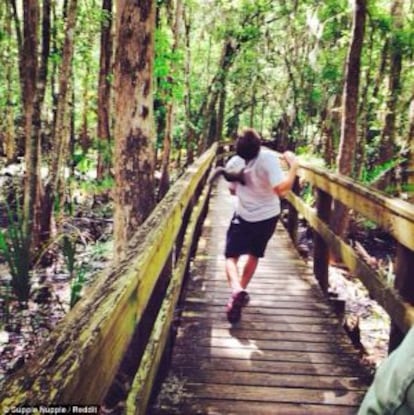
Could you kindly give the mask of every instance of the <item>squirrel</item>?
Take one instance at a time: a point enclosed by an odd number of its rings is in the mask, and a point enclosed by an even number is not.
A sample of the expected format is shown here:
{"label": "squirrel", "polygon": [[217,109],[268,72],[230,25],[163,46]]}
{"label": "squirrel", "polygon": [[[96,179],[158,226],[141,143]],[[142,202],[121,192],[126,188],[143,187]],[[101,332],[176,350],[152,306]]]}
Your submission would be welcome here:
{"label": "squirrel", "polygon": [[210,178],[210,183],[213,183],[221,174],[227,181],[232,182],[236,182],[236,181],[242,184],[243,185],[245,185],[244,172],[244,168],[238,171],[235,171],[229,170],[223,167],[217,167],[213,172]]}

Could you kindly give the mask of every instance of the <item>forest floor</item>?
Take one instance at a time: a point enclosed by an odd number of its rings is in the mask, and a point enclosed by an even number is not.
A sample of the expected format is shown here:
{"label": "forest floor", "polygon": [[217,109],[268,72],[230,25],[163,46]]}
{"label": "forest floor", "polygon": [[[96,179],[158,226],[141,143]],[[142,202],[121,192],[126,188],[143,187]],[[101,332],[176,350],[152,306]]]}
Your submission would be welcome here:
{"label": "forest floor", "polygon": [[[22,307],[12,298],[7,297],[5,287],[10,285],[10,276],[7,264],[0,258],[0,385],[7,380],[7,376],[23,366],[35,353],[43,342],[47,340],[51,332],[70,309],[70,304],[74,284],[82,277],[83,285],[90,284],[111,259],[111,248],[112,222],[109,209],[85,203],[79,207],[75,218],[67,226],[75,236],[75,268],[71,275],[68,269],[68,265],[59,243],[51,248],[54,253],[52,263],[47,267],[36,268],[32,278],[32,296],[26,307]],[[354,340],[360,335],[360,341],[355,342],[361,352],[361,358],[373,370],[386,355],[389,332],[389,317],[374,301],[370,300],[365,289],[357,279],[352,277],[344,267],[330,266],[330,290],[334,298],[345,301],[344,319],[347,323],[347,327],[353,326],[352,332]],[[392,255],[392,244],[381,235],[365,229],[357,231],[359,240],[377,261],[384,261]],[[312,241],[311,232],[305,228],[301,228],[302,246],[310,266],[312,261]]]}
{"label": "forest floor", "polygon": [[[40,265],[36,266],[31,276],[31,295],[29,301],[22,306],[13,296],[10,289],[11,277],[8,264],[0,252],[0,389],[3,382],[7,380],[8,375],[13,373],[26,363],[48,338],[51,332],[68,312],[71,307],[71,302],[76,292],[82,295],[83,289],[94,281],[100,271],[106,267],[111,260],[113,223],[111,217],[111,211],[108,206],[97,205],[93,206],[89,201],[82,201],[77,207],[75,216],[64,224],[61,232],[50,245],[46,254],[49,264],[45,266]],[[69,245],[72,252],[65,251],[63,234],[68,237]],[[3,226],[6,220],[4,211],[0,206],[0,220]],[[73,265],[69,265],[71,253],[73,257]]]}

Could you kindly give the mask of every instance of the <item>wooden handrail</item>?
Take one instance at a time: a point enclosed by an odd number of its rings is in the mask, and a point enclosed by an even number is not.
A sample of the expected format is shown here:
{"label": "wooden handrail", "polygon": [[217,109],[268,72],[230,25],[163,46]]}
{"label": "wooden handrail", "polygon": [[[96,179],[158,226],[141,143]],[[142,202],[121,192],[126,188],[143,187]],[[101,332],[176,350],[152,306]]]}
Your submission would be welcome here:
{"label": "wooden handrail", "polygon": [[[168,323],[160,330],[159,319],[165,317],[165,310],[173,310],[190,256],[191,244],[195,230],[204,213],[209,187],[205,186],[211,166],[215,159],[217,147],[213,146],[197,160],[175,184],[132,238],[125,258],[122,263],[101,273],[95,282],[52,334],[46,345],[33,360],[9,379],[0,394],[0,414],[14,407],[53,404],[101,404],[111,384],[130,343],[143,320],[152,322],[151,333],[142,341],[154,350],[156,339],[162,339],[161,346],[153,355],[160,356],[167,339]],[[144,350],[144,366],[139,366],[139,375],[143,376],[143,367],[147,368],[145,391],[136,390],[142,397],[136,406],[136,413],[143,413],[159,358],[149,363]],[[160,288],[167,305],[161,301],[155,312],[152,301],[159,296],[157,292]]]}
{"label": "wooden handrail", "polygon": [[[409,274],[414,267],[414,206],[404,201],[388,197],[380,192],[371,190],[349,178],[300,161],[299,177],[313,186],[317,193],[315,210],[308,206],[299,198],[297,192],[290,192],[287,198],[291,206],[303,216],[316,233],[314,255],[314,272],[323,291],[327,292],[329,263],[327,253],[328,249],[341,258],[352,273],[361,280],[369,292],[370,296],[382,306],[392,318],[394,334],[390,337],[390,349],[395,348],[401,340],[404,334],[414,323],[414,291],[410,288],[414,286]],[[334,234],[329,226],[331,203],[334,198],[350,209],[373,221],[397,241],[397,250],[395,287],[391,287],[380,274],[365,263],[358,255],[351,246]],[[291,236],[295,239],[296,230],[289,229]]]}
{"label": "wooden handrail", "polygon": [[414,251],[414,206],[408,202],[398,199],[387,197],[376,190],[374,191],[364,186],[345,176],[315,167],[303,162],[300,165],[299,176],[313,185],[325,191],[348,207],[358,212],[367,218],[375,222],[385,231],[389,233],[399,242],[410,249]]}

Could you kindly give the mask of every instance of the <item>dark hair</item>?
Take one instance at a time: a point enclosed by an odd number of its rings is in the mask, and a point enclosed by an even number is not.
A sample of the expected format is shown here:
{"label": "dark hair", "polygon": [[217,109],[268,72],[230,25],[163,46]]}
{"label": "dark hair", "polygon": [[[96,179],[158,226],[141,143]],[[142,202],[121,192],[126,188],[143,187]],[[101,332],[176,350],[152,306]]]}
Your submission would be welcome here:
{"label": "dark hair", "polygon": [[247,161],[254,159],[258,154],[260,149],[261,143],[260,137],[258,133],[254,129],[250,128],[245,128],[237,135],[236,148],[236,153],[242,158]]}

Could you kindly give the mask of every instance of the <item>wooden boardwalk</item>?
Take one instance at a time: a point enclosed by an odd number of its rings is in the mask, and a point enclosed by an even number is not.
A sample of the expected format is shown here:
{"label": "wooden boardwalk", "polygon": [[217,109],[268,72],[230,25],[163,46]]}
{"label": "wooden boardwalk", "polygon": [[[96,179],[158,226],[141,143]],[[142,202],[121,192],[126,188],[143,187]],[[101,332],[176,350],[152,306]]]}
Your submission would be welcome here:
{"label": "wooden boardwalk", "polygon": [[229,293],[224,271],[223,249],[226,229],[232,213],[233,200],[224,181],[219,181],[213,192],[210,207],[184,296],[176,341],[174,346],[170,371],[154,404],[147,413],[153,415],[194,414],[284,414],[317,415],[355,414],[367,387],[366,373],[359,363],[358,354],[344,333],[338,320],[317,287],[310,270],[297,254],[280,222],[248,289],[251,299],[250,304],[244,309],[241,322],[232,327],[226,320],[225,307]]}

